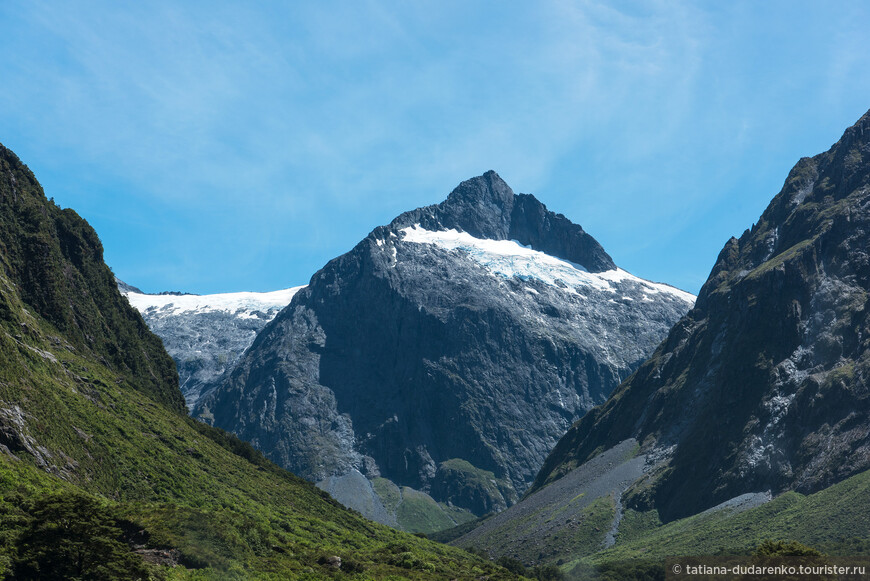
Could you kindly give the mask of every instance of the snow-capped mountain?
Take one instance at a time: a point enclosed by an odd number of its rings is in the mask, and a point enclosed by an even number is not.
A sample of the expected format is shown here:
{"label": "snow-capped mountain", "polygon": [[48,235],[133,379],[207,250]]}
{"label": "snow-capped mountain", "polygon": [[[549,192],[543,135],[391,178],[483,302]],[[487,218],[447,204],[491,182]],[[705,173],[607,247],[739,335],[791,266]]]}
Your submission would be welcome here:
{"label": "snow-capped mountain", "polygon": [[118,280],[118,287],[131,304],[140,312],[151,330],[161,338],[167,351],[176,362],[181,389],[189,408],[195,404],[208,384],[212,383],[235,364],[241,354],[252,344],[257,333],[285,307],[303,286],[265,293],[243,292],[202,295],[171,293],[147,294]]}
{"label": "snow-capped mountain", "polygon": [[[324,481],[361,473],[384,489],[384,480],[428,493],[436,500],[467,508],[477,514],[506,508],[528,487],[550,449],[575,420],[601,401],[646,358],[693,302],[694,296],[669,286],[645,281],[619,269],[600,245],[579,226],[550,211],[531,195],[515,195],[496,173],[490,172],[458,186],[443,203],[404,213],[387,226],[378,227],[348,253],[329,262],[259,336],[217,388],[199,400],[193,412],[257,445],[275,462],[311,480]],[[363,482],[353,492],[344,487],[344,500],[356,494],[365,499],[354,506],[373,506],[370,496],[378,492],[355,475],[344,482]]]}

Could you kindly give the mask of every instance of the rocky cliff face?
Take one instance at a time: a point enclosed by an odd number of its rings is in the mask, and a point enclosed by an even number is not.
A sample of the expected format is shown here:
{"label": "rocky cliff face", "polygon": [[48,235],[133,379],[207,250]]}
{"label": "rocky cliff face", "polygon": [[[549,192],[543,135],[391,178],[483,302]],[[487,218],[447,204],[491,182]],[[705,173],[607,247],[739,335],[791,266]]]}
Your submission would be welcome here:
{"label": "rocky cliff face", "polygon": [[870,467],[870,322],[867,318],[870,259],[870,113],[851,127],[827,153],[801,160],[790,173],[783,188],[751,229],[727,242],[693,308],[656,351],[603,406],[592,411],[570,430],[547,460],[536,481],[536,488],[554,480],[606,449],[631,436],[644,444],[644,450],[664,458],[656,470],[627,493],[628,505],[640,508],[656,507],[666,520],[694,513],[744,493],[793,490],[811,493]]}
{"label": "rocky cliff face", "polygon": [[383,477],[479,513],[503,509],[527,488],[550,449],[573,421],[597,404],[648,355],[695,298],[674,288],[644,281],[618,269],[596,240],[563,216],[550,212],[531,195],[516,195],[493,171],[458,186],[443,203],[403,214],[387,226],[377,228],[348,253],[328,263],[259,336],[235,368],[214,391],[199,401],[194,412],[254,443],[273,460],[308,479],[320,480],[358,470],[370,478]]}
{"label": "rocky cliff face", "polygon": [[167,351],[176,362],[181,390],[189,408],[193,407],[207,386],[215,383],[227,370],[232,369],[243,352],[252,344],[257,333],[287,305],[300,287],[265,293],[248,292],[201,295],[171,293],[149,294],[118,280],[119,289],[142,315],[151,330],[161,338]]}

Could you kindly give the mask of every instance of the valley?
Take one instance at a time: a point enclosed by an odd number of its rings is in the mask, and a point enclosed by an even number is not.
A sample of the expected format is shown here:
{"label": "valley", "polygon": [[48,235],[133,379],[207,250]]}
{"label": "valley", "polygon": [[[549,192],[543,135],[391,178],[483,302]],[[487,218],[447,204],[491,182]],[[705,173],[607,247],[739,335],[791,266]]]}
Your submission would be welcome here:
{"label": "valley", "polygon": [[835,555],[867,555],[870,487],[866,302],[870,279],[867,256],[870,135],[869,112],[826,153],[799,161],[757,223],[725,245],[698,296],[621,271],[593,237],[528,194],[515,194],[494,171],[465,181],[441,203],[405,212],[317,271],[306,285],[267,293],[147,294],[111,275],[95,231],[72,210],[56,207],[15,154],[3,147],[0,189],[4,226],[2,241],[0,420],[0,572],[11,578],[30,578],[40,566],[63,576],[68,561],[48,562],[40,543],[54,518],[73,518],[78,527],[104,526],[113,578],[227,579],[336,577],[383,578],[625,578],[658,571],[668,555],[750,554],[774,538]]}
{"label": "valley", "polygon": [[867,581],[870,562],[870,2],[836,2],[451,2],[25,1],[0,1],[0,294],[0,581],[811,581]]}
{"label": "valley", "polygon": [[[442,203],[410,211],[375,229],[351,251],[325,265],[254,340],[248,310],[227,317],[225,327],[213,324],[222,296],[128,295],[176,359],[185,386],[191,352],[219,349],[215,333],[248,338],[231,355],[251,347],[187,399],[193,415],[250,441],[276,463],[314,482],[367,517],[414,532],[431,533],[513,505],[530,485],[548,452],[573,421],[604,399],[656,346],[670,327],[692,306],[695,296],[667,285],[645,281],[619,269],[593,237],[528,194],[517,194],[493,171],[461,183]],[[183,301],[198,301],[204,314],[190,312]],[[396,503],[392,498],[405,489],[413,500]],[[191,339],[191,327],[211,332]]]}

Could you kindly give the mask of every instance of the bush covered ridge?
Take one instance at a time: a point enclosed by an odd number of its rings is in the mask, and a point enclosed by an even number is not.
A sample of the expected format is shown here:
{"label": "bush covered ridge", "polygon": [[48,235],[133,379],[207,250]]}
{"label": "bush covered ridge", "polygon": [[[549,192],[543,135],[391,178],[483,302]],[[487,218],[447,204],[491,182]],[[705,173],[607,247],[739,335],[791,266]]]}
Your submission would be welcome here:
{"label": "bush covered ridge", "polygon": [[[136,388],[179,413],[185,409],[183,399],[178,389],[174,362],[166,353],[159,338],[150,332],[141,317],[118,292],[110,268],[103,262],[103,249],[95,230],[72,209],[62,209],[47,199],[33,174],[12,151],[0,145],[0,257],[9,290],[14,289],[31,314],[41,316],[54,327],[62,340],[79,352],[93,356]],[[6,319],[17,318],[10,304],[2,304],[0,314]]]}

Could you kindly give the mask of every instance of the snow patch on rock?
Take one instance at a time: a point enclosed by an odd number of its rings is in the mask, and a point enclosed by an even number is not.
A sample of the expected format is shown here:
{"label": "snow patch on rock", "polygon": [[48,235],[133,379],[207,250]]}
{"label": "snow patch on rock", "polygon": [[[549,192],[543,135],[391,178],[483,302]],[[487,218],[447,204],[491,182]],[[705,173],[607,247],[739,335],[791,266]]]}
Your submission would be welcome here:
{"label": "snow patch on rock", "polygon": [[296,293],[305,286],[299,286],[271,292],[245,292],[198,295],[147,294],[132,292],[125,293],[131,305],[142,313],[154,308],[161,315],[176,315],[190,313],[226,312],[245,318],[252,318],[255,311],[267,312],[272,311],[276,314],[281,309],[289,304]]}
{"label": "snow patch on rock", "polygon": [[590,288],[603,292],[615,293],[625,285],[639,287],[644,300],[651,300],[648,296],[665,292],[693,306],[696,297],[689,293],[665,284],[651,282],[635,276],[619,268],[599,273],[590,272],[580,264],[557,258],[523,245],[514,240],[499,240],[481,239],[456,230],[430,231],[415,225],[401,230],[405,242],[435,245],[448,250],[459,250],[494,274],[506,278],[514,278],[525,281],[532,280],[539,281],[579,296],[582,288]]}

